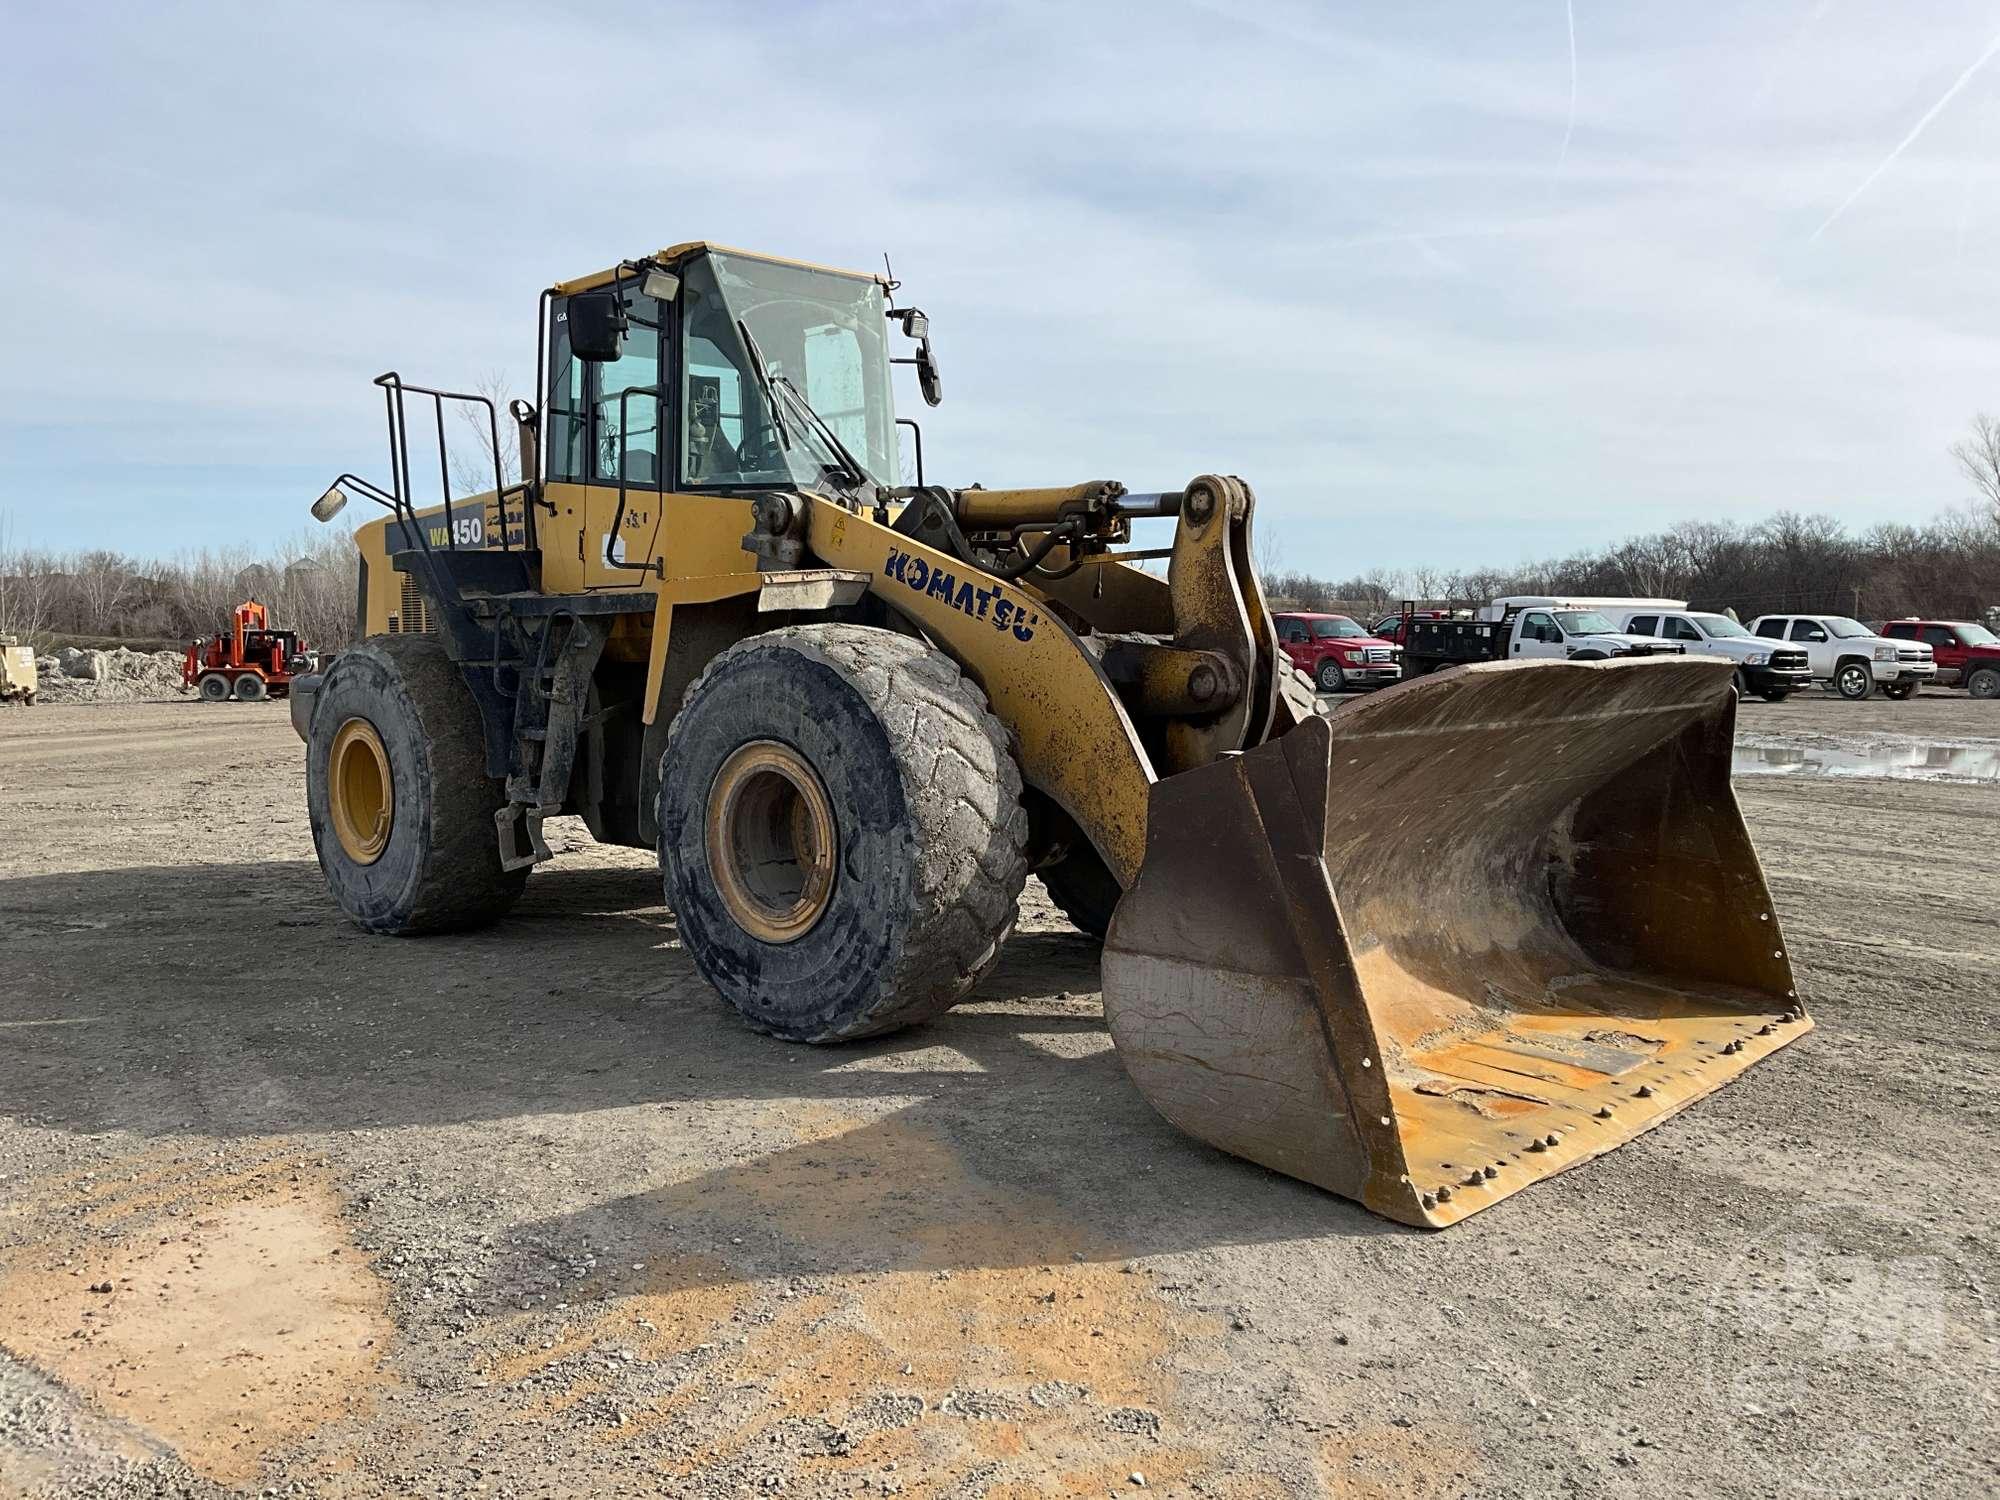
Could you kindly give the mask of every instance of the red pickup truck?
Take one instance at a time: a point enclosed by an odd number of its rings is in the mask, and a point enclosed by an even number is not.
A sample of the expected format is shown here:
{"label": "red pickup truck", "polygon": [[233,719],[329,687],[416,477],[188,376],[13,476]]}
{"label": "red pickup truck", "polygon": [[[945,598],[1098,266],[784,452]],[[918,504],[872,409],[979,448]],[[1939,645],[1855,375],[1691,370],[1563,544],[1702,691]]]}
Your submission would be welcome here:
{"label": "red pickup truck", "polygon": [[1350,617],[1334,614],[1295,612],[1273,614],[1280,640],[1293,664],[1311,676],[1320,693],[1385,686],[1401,679],[1401,649],[1390,642],[1373,635]]}
{"label": "red pickup truck", "polygon": [[1880,629],[1883,637],[1915,640],[1931,646],[1937,669],[1935,683],[1965,687],[1974,698],[1991,699],[2000,698],[2000,638],[1981,624],[1963,621],[1944,621],[1910,618],[1886,622]]}

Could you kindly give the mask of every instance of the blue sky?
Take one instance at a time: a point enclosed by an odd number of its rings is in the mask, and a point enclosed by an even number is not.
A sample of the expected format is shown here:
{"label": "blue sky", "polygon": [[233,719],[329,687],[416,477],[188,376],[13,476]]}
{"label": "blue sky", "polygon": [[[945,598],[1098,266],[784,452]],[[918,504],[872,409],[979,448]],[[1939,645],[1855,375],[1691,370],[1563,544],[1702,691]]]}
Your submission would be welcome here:
{"label": "blue sky", "polygon": [[1755,518],[1783,506],[1826,511],[1856,524],[1923,517],[1965,496],[1944,449],[1977,409],[2000,410],[2000,338],[1992,248],[2000,223],[2000,10],[1951,3],[1718,5],[1065,3],[974,6],[862,4],[720,6],[56,6],[14,10],[0,67],[0,249],[13,331],[0,347],[0,505],[18,545],[112,544],[145,555],[288,536],[332,473],[384,468],[376,372],[452,385],[502,371],[527,395],[539,287],[685,237],[865,267],[890,250],[909,297],[930,311],[949,399],[923,416],[931,478],[991,485],[1115,477],[1149,490],[1216,468],[1248,477],[1285,563],[1341,575],[1376,566],[1507,564],[1691,517]]}

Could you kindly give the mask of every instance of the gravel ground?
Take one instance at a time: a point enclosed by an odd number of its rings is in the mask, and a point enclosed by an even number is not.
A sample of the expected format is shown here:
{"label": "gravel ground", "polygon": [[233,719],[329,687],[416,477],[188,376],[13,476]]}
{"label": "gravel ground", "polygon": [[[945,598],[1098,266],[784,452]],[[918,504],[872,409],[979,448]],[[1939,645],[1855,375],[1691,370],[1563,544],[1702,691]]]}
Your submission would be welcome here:
{"label": "gravel ground", "polygon": [[[977,1000],[923,1030],[835,1051],[790,1048],[745,1032],[688,970],[647,855],[592,846],[578,827],[505,925],[476,937],[369,939],[337,917],[318,882],[285,707],[175,703],[0,710],[0,1495],[1126,1495],[1280,1496],[1962,1494],[1994,1491],[1996,1117],[2000,786],[1777,775],[1739,782],[1819,1030],[1636,1142],[1437,1235],[1407,1230],[1176,1135],[1127,1085],[1102,1029],[1094,953],[1031,886],[1021,934]],[[1997,706],[1934,693],[1910,702],[1749,704],[1744,729],[1758,736],[2000,738]]]}

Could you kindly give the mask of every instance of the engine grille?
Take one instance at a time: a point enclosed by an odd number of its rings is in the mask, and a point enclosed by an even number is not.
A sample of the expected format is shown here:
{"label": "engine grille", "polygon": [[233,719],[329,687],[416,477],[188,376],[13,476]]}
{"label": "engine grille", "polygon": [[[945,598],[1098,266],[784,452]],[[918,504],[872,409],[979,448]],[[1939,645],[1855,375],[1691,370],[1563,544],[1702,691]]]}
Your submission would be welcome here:
{"label": "engine grille", "polygon": [[1930,651],[1914,648],[1899,648],[1897,652],[1897,660],[1907,662],[1919,662],[1929,660],[1931,656]]}
{"label": "engine grille", "polygon": [[1368,664],[1387,664],[1394,660],[1394,652],[1392,648],[1384,647],[1370,647],[1363,650],[1362,657],[1363,661]]}
{"label": "engine grille", "polygon": [[403,574],[401,581],[400,614],[391,617],[390,633],[429,633],[434,629],[428,613],[427,601],[416,581],[409,574]]}
{"label": "engine grille", "polygon": [[1771,653],[1770,664],[1774,669],[1789,670],[1803,670],[1809,666],[1808,654],[1802,650],[1775,650]]}

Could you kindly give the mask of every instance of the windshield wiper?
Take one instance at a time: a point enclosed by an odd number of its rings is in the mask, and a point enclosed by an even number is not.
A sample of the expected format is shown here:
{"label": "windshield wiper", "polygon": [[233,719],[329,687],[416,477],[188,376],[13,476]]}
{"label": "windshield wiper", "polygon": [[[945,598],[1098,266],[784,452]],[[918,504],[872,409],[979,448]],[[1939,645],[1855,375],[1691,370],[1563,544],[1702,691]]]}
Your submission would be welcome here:
{"label": "windshield wiper", "polygon": [[806,422],[808,430],[820,437],[851,477],[855,487],[874,480],[831,426],[816,410],[788,377],[781,372],[771,382],[793,401]]}
{"label": "windshield wiper", "polygon": [[784,449],[789,452],[792,440],[776,398],[772,380],[757,342],[744,321],[739,318],[736,324],[751,362],[752,372],[765,399],[766,410],[770,412]]}

